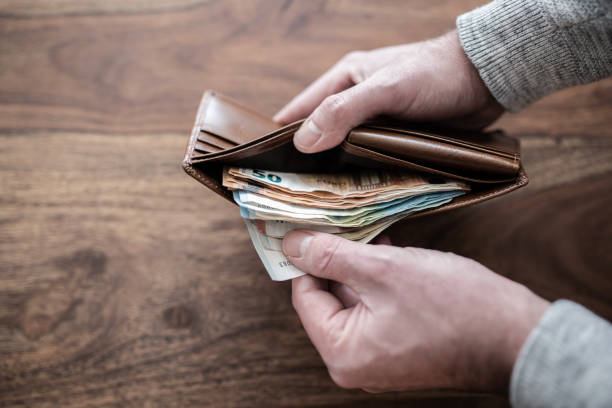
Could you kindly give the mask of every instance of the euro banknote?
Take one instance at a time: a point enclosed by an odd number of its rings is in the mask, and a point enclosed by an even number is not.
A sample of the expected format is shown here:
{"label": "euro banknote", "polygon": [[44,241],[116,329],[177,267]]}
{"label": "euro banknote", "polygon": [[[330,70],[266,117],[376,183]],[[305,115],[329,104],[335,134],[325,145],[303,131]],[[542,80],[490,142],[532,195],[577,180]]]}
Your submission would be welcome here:
{"label": "euro banknote", "polygon": [[255,249],[265,268],[272,280],[279,281],[292,279],[305,274],[295,267],[286,257],[280,249],[272,249],[268,243],[270,239],[280,241],[279,239],[268,237],[259,231],[253,221],[249,220],[245,220],[249,234]]}
{"label": "euro banknote", "polygon": [[369,242],[391,225],[410,214],[446,204],[469,191],[469,186],[461,181],[425,176],[415,173],[398,171],[366,170],[351,173],[329,174],[302,174],[233,167],[225,167],[223,171],[223,185],[233,191],[233,198],[239,207],[254,246],[272,280],[292,279],[302,274],[282,253],[282,240],[287,232],[297,229],[306,229],[333,234],[346,239],[365,243]]}
{"label": "euro banknote", "polygon": [[249,192],[234,192],[234,199],[240,208],[242,218],[267,220],[276,219],[306,224],[327,225],[345,227],[362,227],[386,217],[398,214],[405,216],[424,209],[433,208],[447,203],[466,192],[462,191],[453,191],[423,194],[368,207],[361,212],[359,208],[346,210],[346,214],[339,213],[341,210],[316,209],[305,207],[303,212],[299,211],[300,207],[278,202]]}
{"label": "euro banknote", "polygon": [[438,177],[425,177],[413,173],[372,170],[363,171],[357,174],[300,174],[276,172],[238,168],[225,168],[223,175],[223,185],[231,190],[238,190],[247,191],[281,201],[319,208],[343,209],[363,206],[430,192],[468,190],[468,186],[462,182],[442,179]]}
{"label": "euro banknote", "polygon": [[[266,235],[260,224],[255,220],[247,220],[245,222],[254,247],[271,279],[277,281],[289,280],[305,274],[295,267],[287,258],[282,251],[282,237],[274,237]],[[388,225],[378,225],[377,230],[373,230],[363,236],[360,240],[354,239],[353,240],[364,243],[368,243],[378,235],[380,231],[384,230]],[[347,235],[345,239],[351,239]],[[341,233],[337,235],[343,236]]]}

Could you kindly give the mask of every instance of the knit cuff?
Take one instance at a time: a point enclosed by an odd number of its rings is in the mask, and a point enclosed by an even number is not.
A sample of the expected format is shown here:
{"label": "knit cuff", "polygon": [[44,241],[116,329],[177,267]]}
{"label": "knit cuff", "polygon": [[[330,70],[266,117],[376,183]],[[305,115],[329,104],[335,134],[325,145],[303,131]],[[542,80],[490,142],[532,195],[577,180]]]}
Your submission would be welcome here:
{"label": "knit cuff", "polygon": [[595,81],[612,75],[612,10],[607,0],[497,0],[458,17],[457,26],[463,48],[494,97],[509,111],[517,111],[538,99],[559,89]]}
{"label": "knit cuff", "polygon": [[612,406],[612,395],[609,391],[612,384],[612,325],[583,307],[570,301],[561,300],[556,302],[545,312],[538,325],[528,337],[520,352],[512,373],[510,388],[510,398],[513,407],[596,407]]}

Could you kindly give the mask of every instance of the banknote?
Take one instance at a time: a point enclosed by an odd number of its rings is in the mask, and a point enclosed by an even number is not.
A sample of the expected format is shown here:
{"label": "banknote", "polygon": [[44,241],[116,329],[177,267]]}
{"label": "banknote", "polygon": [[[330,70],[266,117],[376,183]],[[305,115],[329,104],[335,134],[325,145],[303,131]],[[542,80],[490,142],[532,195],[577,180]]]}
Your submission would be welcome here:
{"label": "banknote", "polygon": [[[421,176],[397,172],[393,172],[393,178],[382,171],[364,171],[357,174],[345,174],[323,175],[311,174],[271,173],[257,170],[229,168],[225,167],[223,174],[223,185],[229,189],[247,191],[268,197],[280,201],[320,208],[331,208],[335,209],[352,208],[430,192],[464,190],[470,189],[465,183],[439,178],[425,178]],[[307,181],[311,181],[317,185],[305,186]],[[263,179],[258,178],[253,174],[260,174]],[[346,191],[347,185],[354,190]],[[363,186],[358,183],[362,181],[367,184]],[[343,190],[337,187],[343,185]]]}
{"label": "banknote", "polygon": [[[245,219],[248,231],[256,251],[263,263],[266,270],[271,278],[276,281],[288,280],[305,274],[295,267],[286,257],[282,251],[282,237],[275,237],[269,236],[262,232],[260,221]],[[346,236],[342,233],[336,234],[346,239],[351,239],[358,242],[367,243],[373,239],[383,230],[398,219],[393,220],[389,220],[376,226],[376,228],[368,231],[359,239],[355,239],[347,234]]]}
{"label": "banknote", "polygon": [[[287,208],[276,203],[273,207],[271,200],[261,197],[248,201],[242,201],[243,195],[239,192],[234,192],[234,199],[240,208],[241,217],[249,219],[275,220],[282,220],[305,224],[328,225],[344,227],[360,227],[365,226],[382,218],[397,214],[407,215],[417,211],[436,207],[449,202],[454,198],[464,194],[464,191],[449,191],[451,192],[430,193],[398,200],[387,205],[382,205],[378,208],[370,208],[362,212],[354,212],[344,215],[337,212],[325,213],[329,209],[323,209],[319,212],[311,211],[302,213],[279,208],[280,207]],[[294,205],[291,210],[296,210]]]}
{"label": "banknote", "polygon": [[290,230],[305,229],[328,233],[350,240],[367,243],[391,225],[410,214],[443,205],[468,192],[470,187],[461,181],[439,178],[430,178],[415,173],[377,170],[365,170],[353,173],[333,174],[301,174],[232,167],[225,167],[223,171],[223,185],[232,191],[234,200],[239,206],[241,215],[245,220],[253,244],[266,269],[273,280],[287,280],[303,274],[282,253],[282,239]]}
{"label": "banknote", "polygon": [[356,230],[356,228],[321,225],[304,224],[281,220],[274,219],[272,220],[254,220],[257,227],[260,232],[265,235],[277,238],[282,238],[290,231],[300,229],[306,229],[333,234],[348,232]]}
{"label": "banknote", "polygon": [[276,281],[288,280],[305,274],[291,263],[286,257],[281,250],[271,249],[270,239],[277,241],[274,245],[280,248],[280,239],[268,237],[261,233],[257,228],[254,221],[250,220],[245,220],[248,231],[254,247],[266,270],[272,279]]}
{"label": "banknote", "polygon": [[370,191],[378,191],[385,189],[409,186],[417,186],[427,184],[421,176],[415,173],[386,171],[380,170],[367,170],[350,173],[324,174],[298,173],[272,172],[264,170],[230,167],[226,171],[231,176],[250,180],[280,189],[303,193],[320,192],[325,192],[341,196],[354,195],[360,195]]}

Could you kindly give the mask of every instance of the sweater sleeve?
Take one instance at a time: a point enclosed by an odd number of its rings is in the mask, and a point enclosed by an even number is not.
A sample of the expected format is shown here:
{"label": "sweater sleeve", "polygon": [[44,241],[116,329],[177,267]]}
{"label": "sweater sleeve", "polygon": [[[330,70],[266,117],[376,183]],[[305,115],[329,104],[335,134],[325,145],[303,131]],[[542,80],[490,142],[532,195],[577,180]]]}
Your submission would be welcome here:
{"label": "sweater sleeve", "polygon": [[507,110],[515,112],[542,97],[558,90],[576,85],[590,83],[612,75],[612,0],[497,0],[458,17],[457,26],[463,48],[492,94]]}
{"label": "sweater sleeve", "polygon": [[510,396],[512,405],[517,408],[537,407],[541,408],[548,407],[562,408],[567,407],[612,407],[612,325],[581,306],[569,301],[561,300],[556,302],[545,312],[538,325],[529,335],[519,354],[512,373],[510,388]]}

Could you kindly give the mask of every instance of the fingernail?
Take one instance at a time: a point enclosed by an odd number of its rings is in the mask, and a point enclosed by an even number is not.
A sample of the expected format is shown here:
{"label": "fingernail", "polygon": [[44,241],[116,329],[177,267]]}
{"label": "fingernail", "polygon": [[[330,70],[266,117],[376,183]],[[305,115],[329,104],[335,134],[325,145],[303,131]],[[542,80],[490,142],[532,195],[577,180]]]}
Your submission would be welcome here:
{"label": "fingernail", "polygon": [[310,148],[318,141],[321,136],[322,132],[316,124],[309,117],[306,121],[295,134],[294,141],[295,144],[305,148]]}
{"label": "fingernail", "polygon": [[299,258],[305,254],[308,247],[313,237],[313,235],[307,232],[298,230],[296,231],[291,231],[284,237],[282,246],[284,254],[290,257]]}
{"label": "fingernail", "polygon": [[279,123],[281,122],[280,119],[282,117],[281,113],[283,112],[281,111],[280,111],[274,115],[273,120],[275,122]]}

